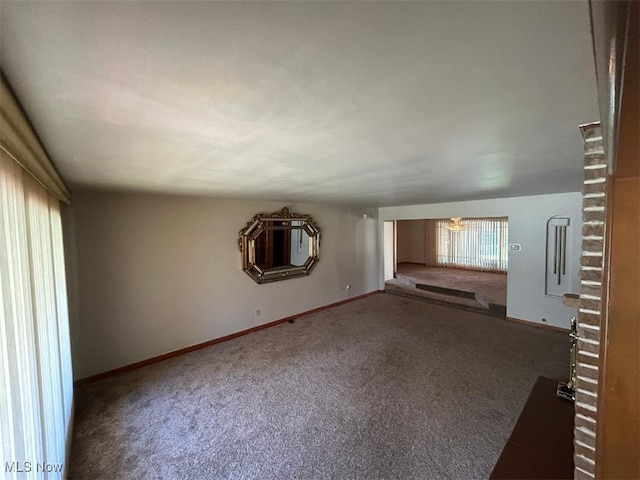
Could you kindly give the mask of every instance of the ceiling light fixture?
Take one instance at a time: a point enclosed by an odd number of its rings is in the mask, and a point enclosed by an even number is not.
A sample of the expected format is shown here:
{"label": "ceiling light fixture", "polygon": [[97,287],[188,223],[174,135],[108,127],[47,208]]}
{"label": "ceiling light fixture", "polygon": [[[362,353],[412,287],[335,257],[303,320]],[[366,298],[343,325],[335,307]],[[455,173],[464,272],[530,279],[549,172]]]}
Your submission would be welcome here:
{"label": "ceiling light fixture", "polygon": [[460,217],[452,217],[450,223],[444,226],[449,230],[454,232],[458,232],[463,230],[466,229],[467,225],[462,223],[461,222],[462,218]]}

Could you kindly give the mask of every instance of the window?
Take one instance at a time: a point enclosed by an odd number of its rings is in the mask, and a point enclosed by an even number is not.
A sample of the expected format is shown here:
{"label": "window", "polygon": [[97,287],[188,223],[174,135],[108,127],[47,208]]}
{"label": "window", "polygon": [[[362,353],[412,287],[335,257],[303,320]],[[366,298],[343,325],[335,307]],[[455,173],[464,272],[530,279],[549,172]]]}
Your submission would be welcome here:
{"label": "window", "polygon": [[469,218],[462,221],[467,228],[459,232],[453,232],[445,228],[450,219],[440,219],[435,221],[436,235],[436,265],[441,267],[458,268],[494,272],[506,272],[508,267],[508,217],[494,217],[490,218]]}
{"label": "window", "polygon": [[70,202],[70,195],[5,81],[4,76],[0,75],[0,193],[0,448],[4,478],[36,478],[63,479],[66,443],[71,425],[73,391],[60,201]]}
{"label": "window", "polygon": [[9,478],[23,478],[18,473],[27,469],[46,468],[48,478],[62,478],[65,458],[65,444],[70,424],[73,388],[69,339],[64,258],[59,201],[29,175],[11,158],[0,149],[0,298],[2,305],[0,313],[0,447],[3,462],[0,466]]}

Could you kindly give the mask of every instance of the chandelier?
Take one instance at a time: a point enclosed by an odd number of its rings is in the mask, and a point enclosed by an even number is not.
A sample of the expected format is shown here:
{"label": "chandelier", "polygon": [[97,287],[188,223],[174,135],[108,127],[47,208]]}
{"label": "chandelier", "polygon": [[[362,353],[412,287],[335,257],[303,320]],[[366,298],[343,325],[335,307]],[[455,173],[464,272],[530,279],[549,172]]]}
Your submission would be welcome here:
{"label": "chandelier", "polygon": [[444,226],[449,230],[454,232],[458,232],[463,230],[466,229],[467,225],[460,222],[462,221],[461,217],[452,217],[450,222],[446,225]]}

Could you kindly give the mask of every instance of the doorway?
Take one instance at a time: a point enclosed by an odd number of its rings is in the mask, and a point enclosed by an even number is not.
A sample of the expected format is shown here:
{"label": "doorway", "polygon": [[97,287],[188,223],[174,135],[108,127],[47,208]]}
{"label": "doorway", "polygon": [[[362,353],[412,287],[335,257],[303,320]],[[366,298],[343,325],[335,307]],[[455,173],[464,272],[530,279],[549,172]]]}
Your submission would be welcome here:
{"label": "doorway", "polygon": [[[385,290],[390,293],[417,298],[458,307],[500,317],[506,316],[507,277],[508,261],[508,219],[504,217],[464,218],[462,230],[449,229],[450,219],[420,219],[385,222]],[[391,250],[395,253],[394,271],[391,277],[389,267]],[[387,222],[395,227],[393,237],[387,233]],[[392,238],[396,240],[393,249],[387,246]]]}

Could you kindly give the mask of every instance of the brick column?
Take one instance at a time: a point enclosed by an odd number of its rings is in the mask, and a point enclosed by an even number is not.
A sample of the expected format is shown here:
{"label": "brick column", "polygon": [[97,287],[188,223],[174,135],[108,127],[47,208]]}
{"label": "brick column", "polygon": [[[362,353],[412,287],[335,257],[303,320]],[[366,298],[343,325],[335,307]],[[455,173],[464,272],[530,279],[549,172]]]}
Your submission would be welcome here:
{"label": "brick column", "polygon": [[578,350],[576,372],[577,376],[575,401],[574,459],[575,465],[574,478],[578,480],[595,479],[596,438],[599,369],[600,365],[600,330],[602,314],[603,272],[603,261],[605,232],[607,181],[607,161],[605,156],[600,122],[580,126],[585,142],[583,200],[582,213],[583,217],[581,267],[580,306],[578,314]]}

